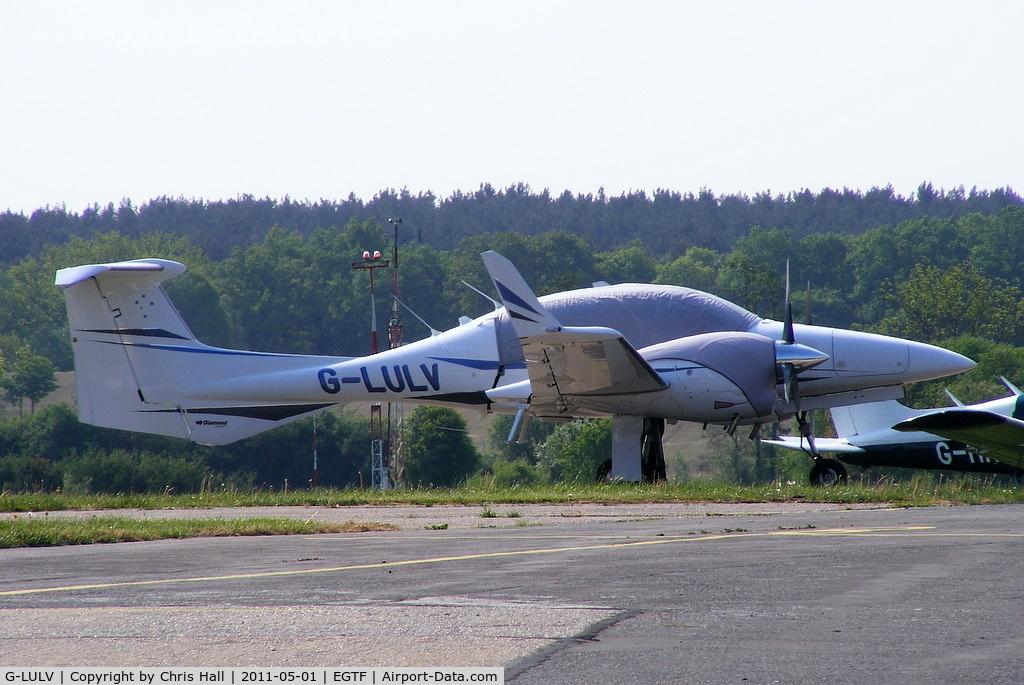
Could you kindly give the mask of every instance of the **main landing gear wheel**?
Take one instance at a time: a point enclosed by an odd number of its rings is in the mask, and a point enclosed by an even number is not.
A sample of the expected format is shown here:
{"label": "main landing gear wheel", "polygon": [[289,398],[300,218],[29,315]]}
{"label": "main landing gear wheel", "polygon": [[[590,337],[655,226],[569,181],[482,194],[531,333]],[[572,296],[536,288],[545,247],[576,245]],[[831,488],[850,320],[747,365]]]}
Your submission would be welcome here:
{"label": "main landing gear wheel", "polygon": [[841,484],[845,484],[848,480],[848,474],[846,468],[841,462],[831,459],[817,459],[810,473],[810,483],[814,486],[822,486],[826,487]]}

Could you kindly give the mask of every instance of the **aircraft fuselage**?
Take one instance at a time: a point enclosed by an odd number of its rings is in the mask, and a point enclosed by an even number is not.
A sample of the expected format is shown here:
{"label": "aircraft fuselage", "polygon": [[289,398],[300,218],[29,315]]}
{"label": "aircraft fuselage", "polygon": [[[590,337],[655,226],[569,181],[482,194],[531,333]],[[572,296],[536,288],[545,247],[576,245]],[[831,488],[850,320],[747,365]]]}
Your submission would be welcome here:
{"label": "aircraft fuselage", "polygon": [[989,473],[1019,476],[1020,470],[985,456],[975,448],[960,442],[943,440],[922,440],[898,444],[876,445],[860,445],[865,452],[858,454],[838,454],[838,458],[845,463],[863,468],[880,467],[906,468],[932,470],[944,470],[974,473]]}

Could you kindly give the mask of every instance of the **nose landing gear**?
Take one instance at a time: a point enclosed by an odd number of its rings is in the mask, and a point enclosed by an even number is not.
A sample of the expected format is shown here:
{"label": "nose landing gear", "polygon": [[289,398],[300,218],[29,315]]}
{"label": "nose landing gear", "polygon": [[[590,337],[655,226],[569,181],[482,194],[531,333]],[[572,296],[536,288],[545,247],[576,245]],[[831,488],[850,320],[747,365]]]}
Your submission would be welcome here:
{"label": "nose landing gear", "polygon": [[809,477],[811,485],[827,487],[835,485],[848,483],[848,473],[844,465],[837,460],[823,458],[818,451],[814,440],[813,429],[808,421],[806,412],[800,412],[795,417],[800,433],[807,441],[810,455],[814,461]]}

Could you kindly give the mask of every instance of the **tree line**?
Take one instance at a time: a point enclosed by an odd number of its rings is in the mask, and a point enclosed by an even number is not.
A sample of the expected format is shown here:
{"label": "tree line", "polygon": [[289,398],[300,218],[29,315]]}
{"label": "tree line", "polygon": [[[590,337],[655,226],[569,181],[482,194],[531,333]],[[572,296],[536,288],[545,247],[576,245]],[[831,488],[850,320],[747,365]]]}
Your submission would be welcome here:
{"label": "tree line", "polygon": [[[399,303],[392,299],[391,276],[375,278],[375,302],[381,319],[393,312],[403,319],[411,338],[456,325],[460,316],[479,316],[493,304],[465,284],[489,293],[490,283],[479,254],[493,248],[511,259],[539,294],[587,286],[595,281],[672,283],[712,292],[766,317],[781,317],[788,263],[796,317],[825,325],[866,328],[935,343],[965,335],[1024,347],[1024,317],[1019,309],[1024,289],[1024,207],[1010,206],[991,216],[974,214],[955,219],[924,218],[879,227],[854,235],[823,233],[799,237],[792,230],[752,227],[726,251],[696,246],[675,257],[653,255],[636,239],[602,252],[580,236],[557,230],[528,237],[516,232],[481,233],[461,240],[454,250],[442,251],[420,243],[400,245]],[[257,244],[235,248],[227,258],[214,260],[188,238],[159,232],[133,237],[114,231],[44,247],[40,254],[0,268],[0,353],[24,347],[49,360],[58,370],[72,370],[63,299],[53,283],[55,270],[73,265],[154,256],[182,261],[189,270],[165,286],[197,336],[210,344],[278,352],[353,355],[369,352],[370,294],[366,271],[352,268],[365,250],[378,250],[391,258],[391,227],[373,219],[349,221],[345,226],[317,228],[308,236],[273,226]]]}
{"label": "tree line", "polygon": [[652,192],[636,191],[616,195],[537,192],[522,182],[502,189],[485,184],[473,192],[460,191],[443,198],[432,193],[386,190],[366,201],[351,195],[345,200],[297,201],[287,197],[282,200],[245,195],[222,201],[159,197],[137,205],[127,199],[118,204],[94,205],[76,213],[64,207],[44,207],[26,214],[7,211],[0,213],[0,262],[11,264],[30,256],[38,256],[45,246],[114,231],[129,237],[158,233],[187,237],[214,261],[225,260],[234,250],[257,244],[275,226],[308,238],[317,228],[346,225],[353,220],[405,218],[402,240],[424,244],[440,251],[453,251],[463,239],[477,234],[512,231],[528,236],[559,230],[582,237],[593,249],[607,252],[636,239],[651,256],[678,257],[693,245],[725,252],[753,226],[790,230],[797,239],[819,233],[857,234],[873,228],[928,217],[955,219],[971,214],[994,215],[1006,206],[1022,206],[1024,199],[1010,188],[992,190],[938,189],[924,181],[912,196],[902,196],[889,186],[862,191],[845,188],[798,192],[718,195],[706,188],[694,194],[661,189]]}
{"label": "tree line", "polygon": [[[596,281],[669,283],[707,290],[767,317],[782,317],[787,260],[790,266],[796,320],[895,334],[956,349],[979,362],[979,368],[942,384],[923,384],[911,396],[918,405],[942,403],[941,389],[949,386],[963,401],[978,401],[1000,394],[999,375],[1024,383],[1024,274],[1024,208],[1013,203],[991,214],[915,218],[850,234],[827,232],[803,235],[795,229],[752,226],[725,250],[695,244],[676,254],[653,253],[638,239],[623,235],[612,249],[597,248],[584,237],[564,231],[479,233],[460,239],[450,251],[416,241],[400,243],[399,306],[390,297],[390,278],[377,280],[378,320],[386,321],[390,312],[404,318],[407,341],[428,335],[429,329],[453,327],[460,316],[478,316],[494,306],[463,283],[489,293],[490,285],[478,253],[493,248],[511,259],[540,294],[580,287]],[[366,272],[351,268],[365,250],[379,249],[389,257],[394,234],[386,220],[350,218],[344,225],[317,226],[307,233],[272,225],[255,243],[235,246],[224,258],[215,258],[188,236],[167,232],[130,233],[107,231],[41,246],[36,254],[0,266],[0,346],[10,381],[19,358],[34,357],[62,371],[73,367],[63,300],[53,281],[56,269],[80,264],[156,256],[185,262],[189,271],[165,284],[170,295],[199,339],[215,345],[282,352],[348,355],[369,353],[370,296]],[[202,477],[255,487],[307,482],[310,426],[304,421],[231,446],[210,448],[76,425],[70,410],[53,409],[2,426],[14,438],[0,438],[0,483],[7,487],[150,488],[195,488]],[[594,452],[578,445],[598,445],[607,437],[599,427],[543,429],[524,453],[493,439],[480,455],[471,444],[457,474],[412,466],[413,482],[442,484],[484,469],[494,477],[514,481],[533,478],[575,478],[590,467],[579,463]],[[364,416],[331,413],[321,427],[337,450],[323,484],[352,485],[368,482],[368,432]],[[459,435],[458,415],[422,411],[421,424],[448,422]],[[138,481],[105,482],[108,473],[137,474]],[[416,230],[406,218],[402,230]]]}

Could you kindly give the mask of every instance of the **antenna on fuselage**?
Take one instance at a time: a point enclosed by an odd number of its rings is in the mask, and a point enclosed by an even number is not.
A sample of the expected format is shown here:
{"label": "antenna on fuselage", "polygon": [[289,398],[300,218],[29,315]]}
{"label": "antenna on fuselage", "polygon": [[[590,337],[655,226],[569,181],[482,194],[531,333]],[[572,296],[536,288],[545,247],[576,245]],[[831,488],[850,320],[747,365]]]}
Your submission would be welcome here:
{"label": "antenna on fuselage", "polygon": [[461,280],[462,284],[469,288],[486,299],[493,304],[495,311],[499,310],[503,307],[502,303],[494,299],[485,293],[470,284],[464,280]]}
{"label": "antenna on fuselage", "polygon": [[402,301],[397,296],[393,296],[395,301],[403,307],[426,327],[430,330],[431,337],[438,335],[442,332],[434,328],[421,317],[410,307]]}

